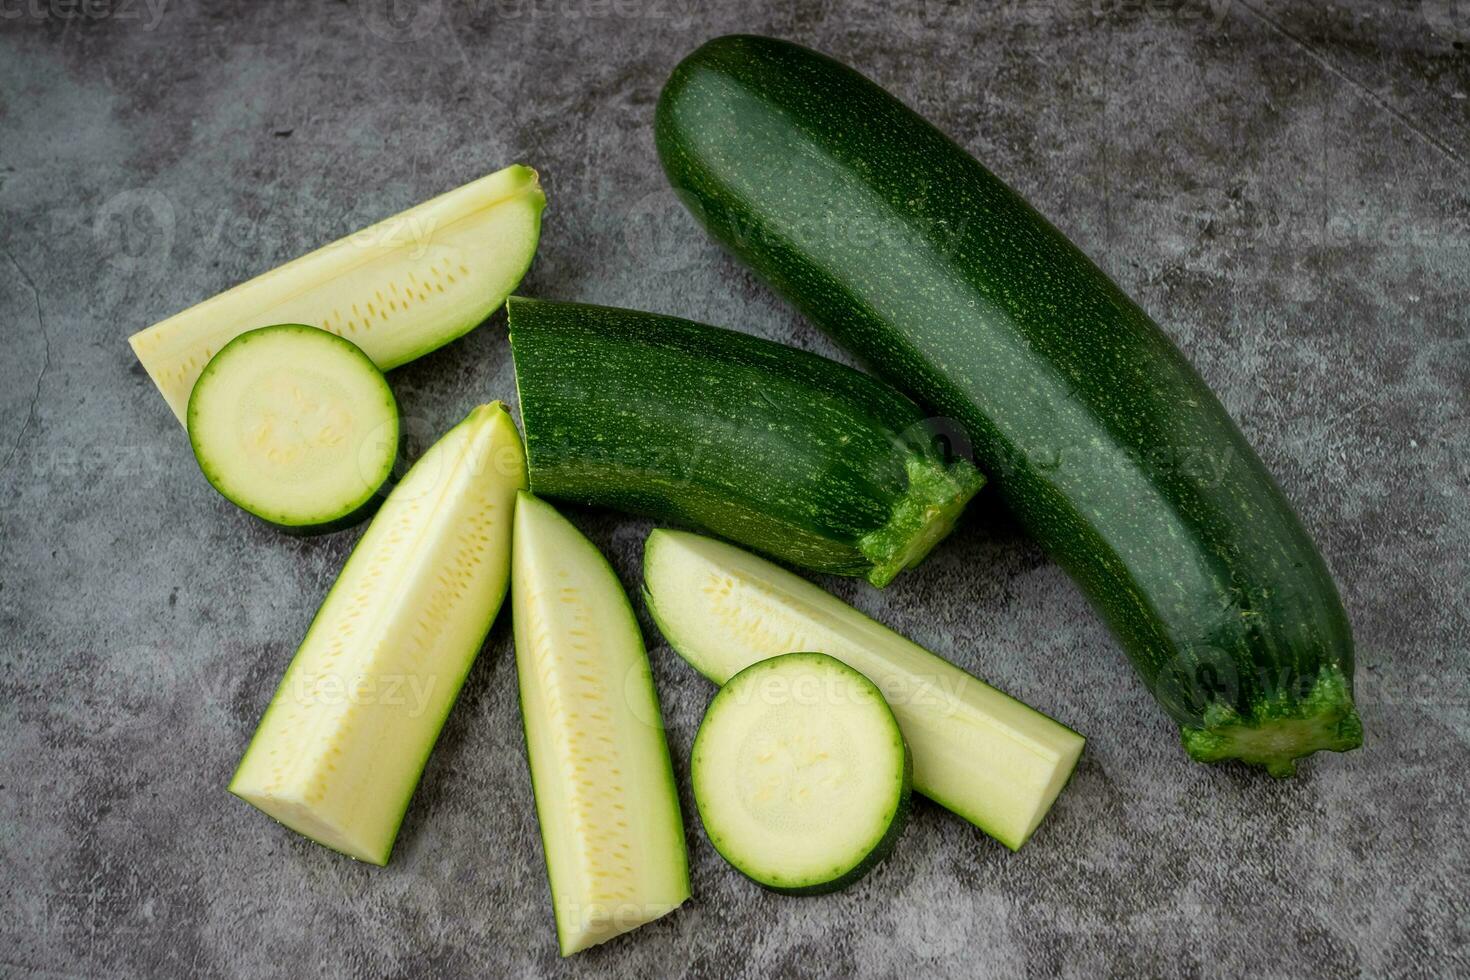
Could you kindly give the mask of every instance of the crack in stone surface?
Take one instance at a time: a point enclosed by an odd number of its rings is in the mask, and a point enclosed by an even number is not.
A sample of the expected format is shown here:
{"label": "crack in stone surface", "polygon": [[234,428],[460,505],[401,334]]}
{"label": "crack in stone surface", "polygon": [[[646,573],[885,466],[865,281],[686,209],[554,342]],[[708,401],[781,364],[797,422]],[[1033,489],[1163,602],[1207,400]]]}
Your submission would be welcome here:
{"label": "crack in stone surface", "polygon": [[37,322],[43,340],[44,350],[42,366],[35,379],[34,390],[21,426],[1,468],[8,469],[18,450],[21,442],[33,421],[44,378],[51,364],[49,335],[45,325],[39,291],[30,275],[7,249],[4,254],[20,276],[32,294]]}
{"label": "crack in stone surface", "polygon": [[1395,106],[1367,85],[1330,60],[1307,41],[1249,3],[1239,0],[1240,6],[1256,19],[1303,51],[1309,58],[1330,74],[1347,84],[1368,101],[1388,114],[1441,154],[1462,168],[1467,168],[1467,162],[1453,146],[1431,133],[1419,122]]}

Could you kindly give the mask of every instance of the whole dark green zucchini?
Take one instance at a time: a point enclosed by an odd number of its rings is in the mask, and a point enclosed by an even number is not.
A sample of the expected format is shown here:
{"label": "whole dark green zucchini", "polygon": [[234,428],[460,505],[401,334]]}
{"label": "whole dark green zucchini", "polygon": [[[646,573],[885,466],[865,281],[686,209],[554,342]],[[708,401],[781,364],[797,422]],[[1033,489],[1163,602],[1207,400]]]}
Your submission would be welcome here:
{"label": "whole dark green zucchini", "polygon": [[934,127],[859,73],[815,52],[774,39],[730,35],[709,42],[677,66],[658,104],[656,134],[660,158],[677,193],[709,231],[841,343],[921,402],[965,425],[977,458],[1020,520],[1091,597],[1157,699],[1180,725],[1189,755],[1203,761],[1237,758],[1289,776],[1295,759],[1323,749],[1346,751],[1362,743],[1352,697],[1353,651],[1349,625],[1329,572],[1289,504],[1220,404],[1170,340],[1103,272],[1013,191]]}
{"label": "whole dark green zucchini", "polygon": [[794,565],[832,574],[863,576],[879,587],[920,560],[945,535],[984,479],[967,460],[951,458],[918,406],[888,385],[827,358],[740,333],[666,316],[613,308],[512,298],[507,309],[533,493],[541,496],[610,507],[699,527]]}

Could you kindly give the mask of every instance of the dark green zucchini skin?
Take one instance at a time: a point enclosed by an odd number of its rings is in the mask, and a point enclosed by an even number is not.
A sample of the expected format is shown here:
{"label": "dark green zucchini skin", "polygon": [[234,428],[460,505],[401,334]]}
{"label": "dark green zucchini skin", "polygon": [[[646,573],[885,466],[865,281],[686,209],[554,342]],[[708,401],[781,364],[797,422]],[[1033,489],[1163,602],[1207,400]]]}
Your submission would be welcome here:
{"label": "dark green zucchini skin", "polygon": [[916,404],[881,381],[818,355],[725,329],[639,311],[511,297],[508,314],[532,489],[538,496],[609,507],[701,528],[794,565],[831,574],[863,576],[880,587],[918,561],[944,536],[985,478],[966,460],[951,456]]}
{"label": "dark green zucchini skin", "polygon": [[1348,750],[1361,744],[1361,728],[1352,700],[1353,647],[1349,625],[1330,573],[1288,502],[1220,404],[1171,341],[1097,266],[1005,184],[944,135],[866,77],[818,53],[768,37],[728,36],[707,43],[678,65],[662,94],[655,121],[658,152],[674,189],[708,231],[843,345],[926,406],[961,423],[973,441],[976,463],[993,478],[1008,507],[1090,596],[1158,701],[1181,726],[1188,753],[1204,762],[1236,757],[1289,776],[1295,758],[1323,749]]}

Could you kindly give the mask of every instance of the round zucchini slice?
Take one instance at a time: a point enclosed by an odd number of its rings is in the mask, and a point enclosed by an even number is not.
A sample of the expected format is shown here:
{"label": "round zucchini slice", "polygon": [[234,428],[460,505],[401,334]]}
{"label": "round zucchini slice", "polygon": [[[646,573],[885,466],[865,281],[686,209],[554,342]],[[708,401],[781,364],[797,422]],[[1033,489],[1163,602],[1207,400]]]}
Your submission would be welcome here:
{"label": "round zucchini slice", "polygon": [[714,847],[736,869],[767,889],[788,894],[818,894],[842,889],[862,877],[888,853],[900,835],[910,807],[911,759],[895,717],[876,686],[860,673],[822,653],[791,653],[758,662],[735,674],[713,698],[696,737],[691,767],[694,795],[702,823]]}
{"label": "round zucchini slice", "polygon": [[191,392],[186,424],[195,456],[207,480],[228,500],[262,520],[293,533],[320,533],[350,526],[369,516],[378,506],[399,454],[400,430],[397,404],[383,374],[355,344],[326,331],[305,325],[287,324],[261,327],[238,336],[212,357]]}

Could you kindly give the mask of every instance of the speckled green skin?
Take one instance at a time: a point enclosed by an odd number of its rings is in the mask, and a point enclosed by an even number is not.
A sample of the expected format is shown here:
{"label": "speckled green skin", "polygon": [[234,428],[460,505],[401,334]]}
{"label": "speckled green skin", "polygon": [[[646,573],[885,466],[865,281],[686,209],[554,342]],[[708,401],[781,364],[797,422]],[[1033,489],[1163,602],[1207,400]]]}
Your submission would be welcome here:
{"label": "speckled green skin", "polygon": [[831,574],[860,575],[879,587],[919,560],[944,536],[984,479],[967,460],[948,458],[921,408],[888,385],[826,358],[744,334],[675,318],[628,310],[512,297],[507,307],[533,492],[540,496],[608,507],[699,527],[797,566]]}
{"label": "speckled green skin", "polygon": [[657,148],[674,188],[708,230],[831,335],[921,402],[961,422],[974,442],[975,457],[1019,519],[1092,598],[1155,696],[1183,730],[1187,750],[1203,762],[1236,757],[1288,776],[1294,759],[1321,749],[1349,750],[1362,742],[1352,698],[1353,651],[1350,628],[1330,574],[1289,504],[1219,403],[1170,340],[1102,271],[1007,186],[936,129],[859,73],[812,51],[774,39],[733,36],[710,41],[679,65],[664,90],[657,110]]}

